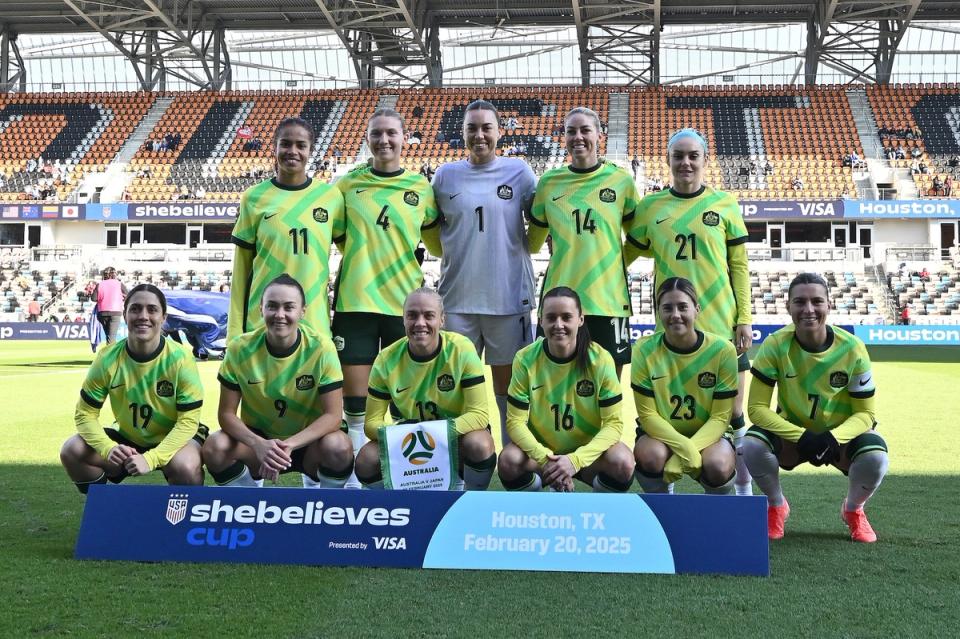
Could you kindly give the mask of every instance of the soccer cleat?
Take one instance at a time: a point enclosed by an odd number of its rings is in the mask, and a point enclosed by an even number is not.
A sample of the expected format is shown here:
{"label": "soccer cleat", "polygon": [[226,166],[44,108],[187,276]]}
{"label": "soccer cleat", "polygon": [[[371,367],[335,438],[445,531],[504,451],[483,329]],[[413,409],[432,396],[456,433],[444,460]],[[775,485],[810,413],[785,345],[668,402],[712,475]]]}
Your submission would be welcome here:
{"label": "soccer cleat", "polygon": [[790,513],[790,508],[788,502],[784,499],[783,504],[779,506],[768,505],[768,539],[773,540],[783,539],[784,535],[784,524]]}
{"label": "soccer cleat", "polygon": [[863,543],[872,543],[877,541],[878,537],[869,522],[862,508],[854,511],[846,511],[846,500],[841,505],[841,517],[850,530],[851,540]]}

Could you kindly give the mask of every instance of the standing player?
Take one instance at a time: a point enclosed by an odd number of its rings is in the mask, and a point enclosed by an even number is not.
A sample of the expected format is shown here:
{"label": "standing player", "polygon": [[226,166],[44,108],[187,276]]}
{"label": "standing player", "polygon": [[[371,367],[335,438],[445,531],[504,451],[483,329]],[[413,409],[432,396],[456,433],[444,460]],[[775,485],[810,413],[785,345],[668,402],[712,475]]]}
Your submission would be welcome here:
{"label": "standing player", "polygon": [[341,241],[344,230],[344,200],[339,191],[326,183],[307,177],[306,171],[316,135],[310,124],[301,118],[283,118],[276,130],[274,146],[276,177],[251,187],[242,195],[239,215],[232,234],[235,249],[228,323],[228,341],[242,333],[254,330],[264,325],[259,303],[267,284],[283,272],[306,285],[306,311],[305,324],[324,336],[330,336],[328,299],[329,255],[331,241]]}
{"label": "standing player", "polygon": [[[750,366],[746,354],[752,343],[752,327],[750,289],[746,247],[748,236],[737,201],[733,196],[705,185],[703,180],[707,156],[707,142],[694,129],[682,129],[672,136],[668,144],[668,158],[673,182],[669,189],[646,195],[637,210],[636,223],[624,249],[627,265],[639,255],[653,256],[655,262],[654,285],[672,277],[682,277],[690,281],[699,295],[702,310],[697,319],[697,328],[732,340],[738,354],[739,385],[731,422],[738,450],[746,430],[743,415],[744,379]],[[748,495],[752,492],[749,472],[738,453],[736,489],[737,495]]]}
{"label": "standing player", "polygon": [[375,111],[368,124],[367,141],[372,157],[372,163],[353,170],[336,183],[346,203],[346,229],[341,265],[335,288],[333,333],[344,374],[344,409],[354,447],[358,451],[365,442],[364,429],[365,406],[370,369],[379,351],[404,336],[403,306],[406,295],[423,284],[423,275],[415,253],[421,237],[421,231],[439,223],[433,192],[428,181],[421,175],[401,168],[401,155],[405,141],[404,120],[395,110],[383,108]]}
{"label": "standing player", "polygon": [[457,333],[442,331],[445,317],[442,298],[431,288],[419,288],[408,296],[405,303],[403,320],[406,336],[381,351],[375,360],[369,379],[369,392],[365,430],[370,440],[359,452],[356,464],[358,478],[369,488],[383,488],[383,482],[379,456],[378,429],[383,425],[389,408],[395,419],[413,421],[454,419],[456,427],[462,467],[458,470],[467,490],[486,490],[496,466],[495,446],[489,431],[483,365],[469,340]]}
{"label": "standing player", "polygon": [[259,479],[275,480],[282,473],[296,471],[301,473],[306,487],[342,488],[353,468],[352,446],[346,433],[341,430],[342,377],[332,341],[305,325],[304,292],[299,282],[284,273],[266,285],[260,308],[266,325],[238,337],[228,349],[218,376],[221,386],[218,416],[222,430],[211,435],[203,447],[204,463],[219,485],[254,486]]}
{"label": "standing player", "polygon": [[550,170],[543,175],[538,186],[530,219],[530,253],[538,252],[547,234],[552,237],[552,253],[541,291],[547,291],[559,286],[567,286],[579,293],[590,334],[614,359],[618,375],[630,358],[629,321],[631,309],[622,250],[622,231],[632,229],[635,208],[639,199],[633,179],[627,171],[614,164],[599,159],[600,120],[597,114],[584,106],[571,109],[565,119],[565,143],[572,161],[570,165]]}
{"label": "standing player", "polygon": [[723,437],[728,428],[733,400],[737,392],[737,351],[727,339],[695,329],[695,322],[700,310],[695,290],[687,279],[670,277],[659,285],[655,307],[664,330],[637,342],[633,347],[631,363],[631,380],[639,423],[634,451],[637,464],[636,476],[644,492],[667,492],[670,484],[686,473],[699,481],[707,494],[729,494],[734,489],[735,451],[730,441]]}
{"label": "standing player", "polygon": [[[772,539],[781,539],[790,509],[780,486],[779,467],[789,470],[806,461],[816,466],[832,465],[849,476],[848,492],[841,508],[841,515],[854,541],[871,543],[878,539],[862,508],[879,486],[888,468],[887,444],[875,430],[874,396],[875,388],[869,355],[862,341],[844,330],[826,324],[829,307],[828,287],[825,280],[817,274],[801,273],[794,278],[788,289],[788,305],[793,324],[777,331],[763,342],[755,359],[747,410],[753,423],[743,444],[744,457],[760,489],[768,497],[768,536]],[[777,390],[777,411],[769,408],[775,386]]]}
{"label": "standing player", "polygon": [[[139,284],[132,289],[125,299],[124,318],[128,327],[128,336],[103,348],[97,355],[82,386],[75,416],[78,433],[66,441],[60,452],[61,462],[81,493],[86,494],[90,484],[118,483],[128,476],[140,476],[160,468],[171,485],[201,485],[203,480],[200,451],[207,428],[199,423],[203,392],[196,364],[190,349],[162,336],[161,329],[166,317],[166,300],[161,291],[151,284]],[[109,398],[116,423],[110,428],[102,428],[98,421],[100,410]]]}
{"label": "standing player", "polygon": [[592,486],[596,492],[626,492],[632,482],[635,463],[630,451],[620,440],[622,431],[620,384],[611,355],[591,340],[578,295],[569,287],[558,287],[546,293],[541,300],[541,325],[545,336],[520,351],[515,358],[509,392],[508,427],[512,442],[501,451],[498,472],[505,489],[536,491],[544,485],[563,492],[572,491],[574,477]]}
{"label": "standing player", "polygon": [[531,314],[534,304],[534,280],[523,217],[531,208],[537,179],[527,163],[519,159],[498,157],[496,151],[500,133],[498,112],[491,102],[477,100],[467,105],[463,125],[463,137],[469,153],[468,159],[442,165],[434,176],[433,187],[441,217],[441,225],[424,232],[424,242],[431,253],[442,257],[439,291],[443,298],[447,316],[446,328],[469,337],[491,368],[494,392],[500,417],[502,442],[509,442],[506,430],[507,390],[511,374],[511,364],[517,351],[532,341]]}

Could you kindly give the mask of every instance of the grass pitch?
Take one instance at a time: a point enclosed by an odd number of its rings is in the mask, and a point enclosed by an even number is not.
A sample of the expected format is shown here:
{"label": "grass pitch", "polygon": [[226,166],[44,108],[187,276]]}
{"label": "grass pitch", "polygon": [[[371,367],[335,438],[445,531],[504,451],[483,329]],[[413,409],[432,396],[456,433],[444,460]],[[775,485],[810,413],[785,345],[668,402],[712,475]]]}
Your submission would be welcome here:
{"label": "grass pitch", "polygon": [[[960,621],[960,510],[956,496],[958,470],[956,417],[960,412],[960,365],[952,363],[875,362],[880,430],[891,447],[891,472],[867,509],[881,541],[869,547],[848,542],[838,515],[846,480],[836,472],[814,469],[784,474],[784,486],[793,510],[784,541],[771,545],[771,578],[320,568],[273,566],[80,562],[71,558],[84,502],[58,464],[59,445],[73,432],[73,407],[91,355],[86,344],[55,342],[0,343],[0,394],[5,418],[0,423],[0,546],[5,596],[0,599],[0,636],[57,636],[334,637],[541,636],[798,637],[816,634],[831,637],[925,637],[954,635]],[[208,396],[202,413],[205,423],[216,424],[216,362],[199,364]],[[625,402],[625,421],[632,424],[633,402]],[[724,529],[713,529],[703,535],[725,535]],[[697,490],[689,479],[679,489]]]}

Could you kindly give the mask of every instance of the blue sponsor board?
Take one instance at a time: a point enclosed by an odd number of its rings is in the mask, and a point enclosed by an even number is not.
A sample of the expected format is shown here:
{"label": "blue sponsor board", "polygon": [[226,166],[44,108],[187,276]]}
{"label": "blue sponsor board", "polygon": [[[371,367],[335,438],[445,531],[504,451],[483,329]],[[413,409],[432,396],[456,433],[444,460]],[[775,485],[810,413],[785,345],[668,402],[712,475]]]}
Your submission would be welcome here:
{"label": "blue sponsor board", "polygon": [[129,219],[160,219],[164,220],[185,218],[190,219],[235,219],[239,213],[239,203],[205,203],[201,202],[184,204],[165,202],[154,202],[150,203],[133,203],[128,206],[127,214]]}
{"label": "blue sponsor board", "polygon": [[89,327],[87,323],[55,323],[33,322],[0,322],[0,340],[89,340]]}
{"label": "blue sponsor board", "polygon": [[867,346],[888,345],[960,346],[960,325],[863,325],[855,327],[855,333]]}
{"label": "blue sponsor board", "polygon": [[896,218],[960,218],[960,200],[945,200],[931,199],[927,200],[845,200],[843,216],[847,218],[864,218],[873,219]]}
{"label": "blue sponsor board", "polygon": [[653,573],[717,573],[766,576],[770,573],[764,497],[723,497],[696,495],[580,494],[482,492],[357,491],[239,487],[91,486],[76,547],[76,558],[146,561],[178,561],[370,566],[423,568]]}
{"label": "blue sponsor board", "polygon": [[128,205],[124,203],[111,203],[107,204],[101,203],[91,203],[85,205],[85,220],[103,220],[107,221],[120,220],[126,220]]}
{"label": "blue sponsor board", "polygon": [[805,218],[820,219],[842,218],[844,214],[844,200],[834,199],[829,200],[792,201],[788,200],[762,200],[753,201],[749,200],[740,202],[741,213],[745,219],[788,219]]}
{"label": "blue sponsor board", "polygon": [[[762,343],[767,337],[785,326],[781,324],[772,325],[752,324],[753,336],[753,346],[755,347]],[[630,329],[630,337],[631,341],[635,341],[640,338],[653,334],[656,326],[648,324],[631,324]],[[837,325],[841,328],[849,332],[853,333],[853,326],[845,325]]]}

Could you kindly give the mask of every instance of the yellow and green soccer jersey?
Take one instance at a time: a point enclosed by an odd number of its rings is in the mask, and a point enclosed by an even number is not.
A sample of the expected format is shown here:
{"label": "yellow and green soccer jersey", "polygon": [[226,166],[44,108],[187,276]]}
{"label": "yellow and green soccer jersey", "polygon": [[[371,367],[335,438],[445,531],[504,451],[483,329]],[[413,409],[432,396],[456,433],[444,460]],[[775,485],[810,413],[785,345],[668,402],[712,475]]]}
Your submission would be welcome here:
{"label": "yellow and green soccer jersey", "polygon": [[530,219],[532,225],[548,229],[552,240],[552,253],[540,296],[558,286],[568,286],[580,295],[584,314],[627,318],[631,313],[630,301],[622,252],[622,233],[631,229],[634,222],[634,212],[639,199],[633,179],[628,172],[612,163],[602,162],[597,168],[583,171],[567,166],[547,171],[541,178],[537,187]]}
{"label": "yellow and green soccer jersey", "polygon": [[[582,459],[573,461],[578,470],[589,464],[620,438],[622,426],[619,415],[622,393],[611,354],[592,341],[589,348],[589,363],[585,372],[579,371],[573,358],[561,360],[549,354],[546,340],[542,337],[518,352],[514,359],[511,380],[508,390],[508,402],[514,408],[526,412],[527,427],[539,445],[556,454],[586,453]],[[614,438],[594,451],[582,451],[595,441],[602,428],[611,424],[603,421],[612,414],[616,432]],[[529,455],[536,460],[538,454],[531,454],[511,431],[511,438]]]}
{"label": "yellow and green soccer jersey", "polygon": [[[127,349],[127,339],[122,339],[102,349],[97,355],[88,372],[80,392],[82,402],[98,413],[108,398],[119,431],[124,438],[137,445],[146,448],[156,448],[178,424],[183,415],[201,408],[203,397],[203,390],[194,358],[190,349],[166,338],[162,338],[158,350],[146,358],[140,359]],[[192,433],[184,433],[185,441],[197,433],[197,423],[195,416],[191,421]],[[116,444],[108,444],[103,449],[94,442],[87,442],[102,454]],[[164,464],[155,461],[148,459],[153,467]],[[83,406],[77,406],[80,413]],[[100,431],[99,436],[107,437]]]}
{"label": "yellow and green soccer jersey", "polygon": [[[747,243],[748,235],[737,201],[732,195],[704,185],[698,193],[686,195],[668,189],[646,195],[638,206],[633,231],[629,233],[628,240],[639,248],[651,251],[655,262],[654,292],[661,282],[672,277],[682,277],[692,282],[698,295],[701,311],[696,322],[696,328],[728,338],[732,337],[734,325],[751,323],[749,284],[745,253],[738,273],[732,272],[729,256],[729,248]],[[735,284],[741,287],[743,291],[735,291]],[[657,327],[662,328],[658,315]]]}
{"label": "yellow and green soccer jersey", "polygon": [[752,372],[755,381],[777,389],[778,414],[794,425],[816,432],[835,429],[857,411],[852,400],[864,400],[875,396],[875,387],[869,356],[862,340],[840,328],[827,326],[828,335],[827,344],[820,352],[811,352],[804,349],[795,337],[795,325],[789,325],[775,332],[763,342],[753,363]]}
{"label": "yellow and green soccer jersey", "polygon": [[736,397],[738,385],[737,354],[731,342],[713,334],[697,331],[697,345],[687,353],[667,344],[663,332],[657,332],[636,342],[633,347],[631,362],[631,385],[634,391],[655,400],[658,414],[678,432],[686,437],[692,436],[710,419],[715,401]]}
{"label": "yellow and green soccer jersey", "polygon": [[262,432],[272,438],[285,439],[301,431],[324,414],[322,395],[342,387],[343,378],[335,347],[329,338],[301,325],[297,341],[288,352],[273,352],[266,341],[265,327],[246,333],[231,342],[217,377],[222,385],[241,394],[240,419],[246,425]]}
{"label": "yellow and green soccer jersey", "polygon": [[[467,389],[478,387],[482,391],[484,380],[484,367],[473,344],[468,338],[453,332],[440,331],[439,351],[427,358],[418,358],[409,351],[408,338],[404,337],[386,348],[378,354],[369,376],[369,395],[376,399],[390,402],[394,419],[425,421],[439,419],[457,419],[468,411]],[[456,424],[459,432],[487,426],[486,415],[479,416],[484,423]],[[482,408],[485,412],[485,395]]]}
{"label": "yellow and green soccer jersey", "polygon": [[439,224],[439,215],[430,183],[421,175],[403,169],[393,173],[381,173],[369,167],[360,167],[341,178],[336,184],[346,203],[346,228],[344,252],[336,284],[335,311],[366,312],[397,316],[402,315],[404,301],[408,293],[423,284],[423,274],[414,254],[421,238],[421,230]]}
{"label": "yellow and green soccer jersey", "polygon": [[[344,198],[336,188],[320,181],[310,180],[300,187],[287,187],[273,180],[267,180],[248,189],[241,197],[240,212],[232,233],[232,240],[238,247],[235,258],[228,329],[229,339],[263,326],[260,308],[261,298],[267,283],[285,272],[298,281],[304,289],[306,301],[304,323],[323,335],[330,336],[330,317],[328,299],[329,259],[331,242],[340,240],[345,232]],[[253,256],[245,255],[243,249],[250,251]]]}

